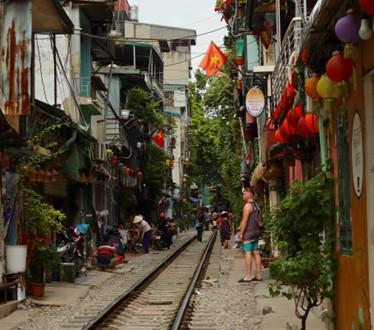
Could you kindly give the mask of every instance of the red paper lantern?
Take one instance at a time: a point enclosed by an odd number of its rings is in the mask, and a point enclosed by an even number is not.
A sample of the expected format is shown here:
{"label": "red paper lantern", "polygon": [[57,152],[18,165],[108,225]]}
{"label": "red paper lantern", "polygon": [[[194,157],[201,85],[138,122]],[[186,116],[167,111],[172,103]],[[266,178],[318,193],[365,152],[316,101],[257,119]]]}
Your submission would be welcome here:
{"label": "red paper lantern", "polygon": [[297,128],[297,125],[300,118],[303,114],[303,110],[301,105],[299,104],[298,104],[289,111],[287,115],[287,120],[289,124],[290,125],[296,128]]}
{"label": "red paper lantern", "polygon": [[305,91],[307,95],[313,99],[319,99],[320,97],[317,90],[317,85],[320,79],[321,78],[317,75],[313,75],[313,76],[305,80]]}
{"label": "red paper lantern", "polygon": [[305,66],[308,62],[309,58],[309,52],[308,48],[305,48],[302,50],[301,57],[302,62]]}
{"label": "red paper lantern", "polygon": [[266,123],[267,133],[267,141],[268,147],[276,142],[275,139],[274,132],[275,134],[275,126],[274,121],[270,118],[268,118]]}
{"label": "red paper lantern", "polygon": [[353,72],[353,62],[350,58],[346,58],[343,56],[338,52],[334,52],[333,56],[329,60],[326,65],[326,73],[329,78],[334,81],[342,81],[347,80],[352,76]]}
{"label": "red paper lantern", "polygon": [[291,81],[288,85],[287,90],[288,96],[287,101],[289,102],[287,102],[289,106],[292,106],[293,100],[294,102],[295,94],[295,90],[294,85]]}
{"label": "red paper lantern", "polygon": [[280,115],[287,111],[288,100],[287,99],[287,93],[288,95],[287,89],[284,89],[281,95],[281,98],[279,103]]}
{"label": "red paper lantern", "polygon": [[374,2],[371,0],[359,0],[359,2],[362,8],[365,12],[371,16],[374,16]]}
{"label": "red paper lantern", "polygon": [[134,176],[134,172],[135,173],[133,169],[130,168],[128,171],[129,176]]}
{"label": "red paper lantern", "polygon": [[118,158],[115,156],[113,156],[111,160],[113,165],[116,166],[118,166],[119,162]]}
{"label": "red paper lantern", "polygon": [[318,115],[311,113],[307,113],[309,114],[305,114],[305,122],[307,127],[311,134],[316,134],[319,132]]}
{"label": "red paper lantern", "polygon": [[275,106],[272,116],[273,120],[276,121],[279,119],[280,113],[280,108],[278,104],[277,106]]}
{"label": "red paper lantern", "polygon": [[305,116],[302,116],[299,120],[297,127],[298,134],[302,137],[308,139],[312,137],[312,133],[310,132],[305,120]]}
{"label": "red paper lantern", "polygon": [[142,181],[143,177],[143,173],[140,171],[138,171],[137,175],[137,179],[140,181]]}
{"label": "red paper lantern", "polygon": [[287,139],[284,137],[282,135],[280,131],[280,129],[277,129],[274,134],[275,139],[281,144],[285,144],[287,143]]}
{"label": "red paper lantern", "polygon": [[280,126],[280,131],[282,135],[283,136],[287,138],[291,138],[297,135],[297,129],[288,123],[287,117],[282,123],[281,128]]}

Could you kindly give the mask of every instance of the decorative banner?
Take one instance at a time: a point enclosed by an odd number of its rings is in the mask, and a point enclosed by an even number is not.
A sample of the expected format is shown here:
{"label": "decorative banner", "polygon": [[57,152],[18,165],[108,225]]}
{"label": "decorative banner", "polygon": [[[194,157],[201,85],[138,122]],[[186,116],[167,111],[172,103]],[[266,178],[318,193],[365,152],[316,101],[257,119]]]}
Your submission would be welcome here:
{"label": "decorative banner", "polygon": [[364,167],[363,141],[362,136],[361,120],[358,112],[355,112],[353,121],[351,145],[352,174],[353,183],[356,196],[358,198],[361,196],[363,183]]}
{"label": "decorative banner", "polygon": [[246,96],[246,109],[250,115],[254,117],[258,117],[263,112],[265,104],[265,98],[263,92],[257,87],[252,87],[248,92]]}

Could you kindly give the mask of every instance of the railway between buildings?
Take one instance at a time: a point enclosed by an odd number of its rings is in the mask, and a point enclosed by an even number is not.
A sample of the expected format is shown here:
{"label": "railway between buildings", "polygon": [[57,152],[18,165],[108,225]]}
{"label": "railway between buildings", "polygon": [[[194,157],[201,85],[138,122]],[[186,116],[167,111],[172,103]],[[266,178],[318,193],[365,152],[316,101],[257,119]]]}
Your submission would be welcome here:
{"label": "railway between buildings", "polygon": [[[118,296],[118,289],[112,293],[108,293],[104,298],[107,302],[104,308],[99,304],[96,311],[91,311],[94,317],[90,319],[90,315],[86,315],[87,323],[82,329],[86,330],[101,329],[109,330],[116,329],[140,330],[163,329],[190,329],[189,325],[193,314],[193,304],[190,300],[203,278],[216,238],[216,231],[209,234],[207,245],[199,242],[194,237],[186,242],[170,255],[160,262],[155,268],[138,280],[129,288]],[[112,302],[110,295],[113,294]]]}

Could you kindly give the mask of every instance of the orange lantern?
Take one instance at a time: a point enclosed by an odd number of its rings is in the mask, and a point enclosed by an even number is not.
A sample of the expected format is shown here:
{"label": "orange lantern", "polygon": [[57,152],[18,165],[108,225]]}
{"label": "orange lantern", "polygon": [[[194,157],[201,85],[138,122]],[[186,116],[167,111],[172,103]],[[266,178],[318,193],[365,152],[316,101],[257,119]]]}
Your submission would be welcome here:
{"label": "orange lantern", "polygon": [[289,124],[290,125],[296,128],[299,120],[300,118],[303,114],[303,110],[301,105],[299,104],[298,104],[289,111],[287,115],[287,120]]}
{"label": "orange lantern", "polygon": [[312,133],[310,132],[305,120],[305,116],[302,116],[299,120],[297,127],[298,134],[302,137],[306,139],[308,139],[312,137]]}
{"label": "orange lantern", "polygon": [[305,114],[305,122],[307,127],[311,134],[316,134],[319,132],[318,115],[313,113],[307,113],[309,114]]}
{"label": "orange lantern", "polygon": [[125,166],[123,166],[122,169],[122,173],[123,175],[127,175],[128,173],[128,168]]}
{"label": "orange lantern", "polygon": [[343,56],[338,52],[334,52],[333,55],[327,63],[326,66],[326,73],[329,78],[334,81],[338,81],[338,82],[350,79],[353,73],[353,66],[354,66],[353,62],[350,58],[346,58]]}
{"label": "orange lantern", "polygon": [[285,144],[287,143],[287,139],[283,137],[280,131],[280,129],[277,129],[274,134],[275,139],[281,144]]}
{"label": "orange lantern", "polygon": [[282,123],[281,128],[280,126],[280,131],[282,136],[287,138],[291,138],[298,134],[296,128],[289,124],[288,119],[287,121],[287,117]]}
{"label": "orange lantern", "polygon": [[305,80],[305,91],[308,96],[313,99],[319,99],[320,97],[317,90],[317,86],[321,76],[314,74],[309,78]]}

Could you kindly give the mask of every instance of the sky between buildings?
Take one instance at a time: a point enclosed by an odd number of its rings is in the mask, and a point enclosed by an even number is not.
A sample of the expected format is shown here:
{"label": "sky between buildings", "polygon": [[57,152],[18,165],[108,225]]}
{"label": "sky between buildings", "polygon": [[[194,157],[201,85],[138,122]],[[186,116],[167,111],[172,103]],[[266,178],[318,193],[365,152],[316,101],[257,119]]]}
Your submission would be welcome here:
{"label": "sky between buildings", "polygon": [[193,72],[196,70],[203,56],[204,55],[200,55],[206,51],[212,39],[220,47],[223,43],[223,37],[226,33],[225,22],[221,21],[221,17],[214,10],[216,0],[128,0],[131,5],[138,5],[139,22],[178,27],[195,30],[199,34],[222,28],[218,31],[197,37],[197,41],[196,46],[192,47],[192,60]]}

